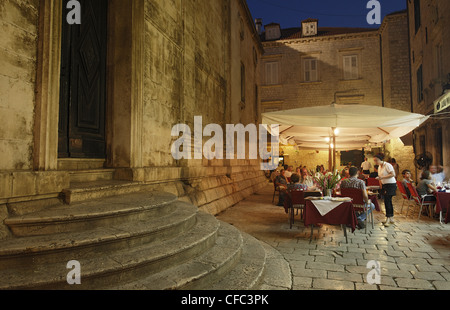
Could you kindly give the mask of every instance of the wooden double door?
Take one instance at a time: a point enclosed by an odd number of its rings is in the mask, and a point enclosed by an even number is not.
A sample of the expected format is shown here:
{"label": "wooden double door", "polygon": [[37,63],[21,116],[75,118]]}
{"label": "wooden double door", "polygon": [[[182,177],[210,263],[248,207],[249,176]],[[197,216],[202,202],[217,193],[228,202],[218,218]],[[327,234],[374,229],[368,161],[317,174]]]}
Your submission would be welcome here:
{"label": "wooden double door", "polygon": [[[107,22],[108,0],[79,0],[81,7],[81,25],[69,25],[64,17],[62,27],[60,109],[58,150],[59,158],[106,158],[106,132],[105,128],[106,118],[106,90],[107,80],[106,75],[107,53]],[[63,0],[63,7],[65,10],[68,0]]]}

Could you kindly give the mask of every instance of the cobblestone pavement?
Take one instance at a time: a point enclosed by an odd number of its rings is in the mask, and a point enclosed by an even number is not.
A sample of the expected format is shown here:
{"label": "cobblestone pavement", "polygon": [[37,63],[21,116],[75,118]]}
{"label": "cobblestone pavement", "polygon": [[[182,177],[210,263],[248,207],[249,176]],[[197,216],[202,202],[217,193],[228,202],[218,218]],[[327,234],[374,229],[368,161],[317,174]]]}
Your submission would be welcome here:
{"label": "cobblestone pavement", "polygon": [[[400,215],[402,200],[400,196],[394,198],[396,225],[386,228],[380,223],[384,218],[383,212],[375,212],[375,229],[369,225],[367,235],[362,229],[348,234],[348,244],[347,244],[341,227],[324,225],[319,230],[315,227],[313,238],[310,242],[310,228],[305,227],[298,216],[293,228],[289,229],[288,218],[283,209],[272,204],[273,186],[271,185],[218,216],[220,220],[227,222],[276,248],[290,264],[293,287],[266,286],[267,289],[283,289],[306,290],[310,289],[347,290],[392,290],[405,289],[450,290],[450,224],[440,225],[438,220],[423,216],[418,222],[418,208],[411,209],[409,216],[405,217],[406,207]],[[379,262],[381,269],[381,284],[370,285],[367,280],[370,270],[367,265],[371,261]],[[380,200],[382,211],[385,207]]]}

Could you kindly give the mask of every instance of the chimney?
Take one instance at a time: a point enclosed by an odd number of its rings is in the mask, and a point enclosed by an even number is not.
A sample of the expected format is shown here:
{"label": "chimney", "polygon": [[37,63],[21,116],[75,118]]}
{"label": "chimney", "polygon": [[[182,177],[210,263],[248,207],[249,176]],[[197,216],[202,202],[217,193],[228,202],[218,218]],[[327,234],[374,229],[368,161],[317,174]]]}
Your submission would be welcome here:
{"label": "chimney", "polygon": [[260,18],[256,18],[258,19],[255,19],[256,30],[257,30],[258,35],[261,35],[262,33],[262,19]]}

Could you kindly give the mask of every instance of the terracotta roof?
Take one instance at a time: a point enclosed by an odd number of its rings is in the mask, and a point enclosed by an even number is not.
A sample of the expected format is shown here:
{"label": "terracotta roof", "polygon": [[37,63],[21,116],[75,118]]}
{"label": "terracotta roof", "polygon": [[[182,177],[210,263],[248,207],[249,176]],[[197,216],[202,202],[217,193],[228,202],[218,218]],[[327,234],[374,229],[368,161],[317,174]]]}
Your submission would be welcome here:
{"label": "terracotta roof", "polygon": [[[318,37],[337,35],[344,34],[356,33],[369,32],[378,31],[378,28],[360,28],[338,27],[318,27]],[[302,30],[301,26],[296,28],[281,29],[281,38],[277,40],[283,40],[302,39]],[[260,39],[264,42],[269,41],[274,41],[272,40],[265,40],[265,32],[263,32]]]}

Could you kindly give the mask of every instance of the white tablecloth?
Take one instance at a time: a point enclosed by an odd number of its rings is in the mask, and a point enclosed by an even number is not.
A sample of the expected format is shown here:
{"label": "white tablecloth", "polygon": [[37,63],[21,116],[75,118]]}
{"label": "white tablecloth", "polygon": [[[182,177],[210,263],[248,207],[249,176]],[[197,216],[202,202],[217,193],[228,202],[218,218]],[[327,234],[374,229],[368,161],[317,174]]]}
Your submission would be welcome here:
{"label": "white tablecloth", "polygon": [[311,201],[314,205],[318,211],[321,215],[322,216],[324,216],[345,202],[340,201],[322,200],[311,200]]}

